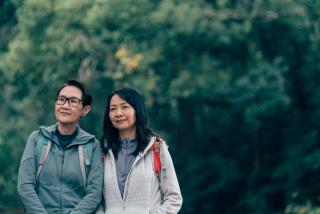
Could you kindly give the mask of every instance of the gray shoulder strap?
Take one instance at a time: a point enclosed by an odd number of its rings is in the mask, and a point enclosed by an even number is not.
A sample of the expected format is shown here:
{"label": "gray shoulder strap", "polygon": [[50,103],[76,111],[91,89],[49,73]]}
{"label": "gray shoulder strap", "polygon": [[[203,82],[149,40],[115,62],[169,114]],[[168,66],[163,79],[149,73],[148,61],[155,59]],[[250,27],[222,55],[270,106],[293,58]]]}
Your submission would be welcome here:
{"label": "gray shoulder strap", "polygon": [[86,193],[86,183],[87,181],[85,168],[84,155],[84,146],[82,145],[80,145],[78,146],[79,158],[81,171],[83,183],[84,189]]}
{"label": "gray shoulder strap", "polygon": [[38,164],[40,165],[37,168],[36,177],[36,181],[38,181],[39,176],[42,169],[48,156],[52,143],[51,140],[48,140],[47,144],[38,145],[36,146],[40,146],[40,156],[39,163],[35,163]]}

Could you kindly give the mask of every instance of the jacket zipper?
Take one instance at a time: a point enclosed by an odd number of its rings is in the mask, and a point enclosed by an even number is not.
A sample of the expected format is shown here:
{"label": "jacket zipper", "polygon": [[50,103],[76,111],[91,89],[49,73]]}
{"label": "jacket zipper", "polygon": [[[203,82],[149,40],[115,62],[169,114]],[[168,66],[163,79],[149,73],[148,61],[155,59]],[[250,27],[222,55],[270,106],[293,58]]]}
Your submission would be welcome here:
{"label": "jacket zipper", "polygon": [[61,157],[62,157],[61,163],[61,167],[60,182],[60,192],[59,190],[60,194],[60,213],[62,214],[62,188],[63,172],[64,159],[65,153],[64,155],[65,151],[63,149],[62,153]]}
{"label": "jacket zipper", "polygon": [[[137,163],[142,157],[146,155],[147,151],[149,150],[154,140],[152,137],[148,145],[145,150],[141,153],[139,152],[137,156],[137,157],[132,165],[132,166],[127,176],[127,178],[125,184],[124,192],[123,197],[123,203],[125,202],[127,197],[128,191],[128,186],[127,188],[128,184],[129,176],[130,176],[133,169]],[[151,141],[152,143],[150,143]]]}
{"label": "jacket zipper", "polygon": [[133,169],[137,163],[142,157],[142,155],[138,154],[138,155],[129,171],[126,179],[124,190],[123,198],[123,202],[125,202],[127,197],[128,191],[128,184],[129,186],[128,182],[130,175]]}
{"label": "jacket zipper", "polygon": [[[118,182],[116,177],[115,177],[118,188],[119,197],[120,197],[122,201],[122,205],[124,209],[125,207],[125,202],[127,197],[128,191],[128,179],[133,169],[139,160],[145,155],[146,151],[147,151],[149,150],[151,146],[150,145],[150,141],[148,147],[147,145],[147,150],[146,149],[143,153],[139,153],[137,156],[137,157],[133,163],[131,169],[129,170],[125,184],[123,197],[121,197],[121,193],[120,191]],[[109,151],[111,155],[113,163],[113,165],[115,166],[115,162],[115,158],[112,152],[113,151]],[[115,168],[114,166],[114,170],[115,176],[116,174],[116,166]],[[152,140],[151,140],[152,142],[154,141]]]}

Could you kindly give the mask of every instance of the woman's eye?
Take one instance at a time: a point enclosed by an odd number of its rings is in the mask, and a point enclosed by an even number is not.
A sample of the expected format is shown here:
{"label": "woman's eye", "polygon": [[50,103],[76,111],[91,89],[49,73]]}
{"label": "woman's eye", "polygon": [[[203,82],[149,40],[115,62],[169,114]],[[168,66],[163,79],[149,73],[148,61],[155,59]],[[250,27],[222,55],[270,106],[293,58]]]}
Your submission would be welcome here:
{"label": "woman's eye", "polygon": [[62,97],[59,96],[57,100],[60,101],[65,101],[66,99],[66,97],[60,96]]}

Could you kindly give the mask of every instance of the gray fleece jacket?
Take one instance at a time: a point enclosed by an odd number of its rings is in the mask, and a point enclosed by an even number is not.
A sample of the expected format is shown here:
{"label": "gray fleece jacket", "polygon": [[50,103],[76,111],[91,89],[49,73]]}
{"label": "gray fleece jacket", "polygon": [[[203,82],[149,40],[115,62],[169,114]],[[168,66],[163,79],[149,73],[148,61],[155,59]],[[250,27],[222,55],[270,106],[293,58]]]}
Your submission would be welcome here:
{"label": "gray fleece jacket", "polygon": [[[20,163],[18,178],[18,190],[27,213],[36,214],[54,213],[63,214],[90,214],[94,212],[101,199],[103,178],[103,170],[101,158],[101,150],[98,142],[93,135],[90,135],[79,127],[77,127],[77,134],[71,143],[63,149],[59,144],[56,134],[57,124],[49,127],[41,127],[30,135]],[[40,134],[52,141],[52,145],[43,168],[40,173],[37,188],[35,179],[36,171],[35,152],[36,144]],[[91,163],[86,169],[87,175],[87,182],[86,193],[84,190],[78,152],[78,145],[88,143],[93,141],[93,147]]]}

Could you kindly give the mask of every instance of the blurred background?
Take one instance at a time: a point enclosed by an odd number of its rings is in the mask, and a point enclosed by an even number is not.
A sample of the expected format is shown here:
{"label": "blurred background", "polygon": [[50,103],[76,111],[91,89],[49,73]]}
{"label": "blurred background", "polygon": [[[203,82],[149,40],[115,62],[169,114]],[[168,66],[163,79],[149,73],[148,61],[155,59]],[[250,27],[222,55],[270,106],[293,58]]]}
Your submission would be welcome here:
{"label": "blurred background", "polygon": [[208,213],[235,214],[291,214],[320,213],[320,11],[320,0],[89,0],[0,0],[0,213],[20,213],[22,205],[16,190],[18,165],[29,134],[40,125],[54,124],[54,101],[57,88],[68,79],[75,78],[87,83],[94,99],[91,113],[81,121],[81,127],[101,138],[103,114],[107,94],[113,89],[122,86],[135,87],[144,94],[151,119],[152,128],[166,139],[170,147],[184,199],[184,203],[180,213],[185,214]]}

